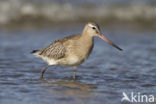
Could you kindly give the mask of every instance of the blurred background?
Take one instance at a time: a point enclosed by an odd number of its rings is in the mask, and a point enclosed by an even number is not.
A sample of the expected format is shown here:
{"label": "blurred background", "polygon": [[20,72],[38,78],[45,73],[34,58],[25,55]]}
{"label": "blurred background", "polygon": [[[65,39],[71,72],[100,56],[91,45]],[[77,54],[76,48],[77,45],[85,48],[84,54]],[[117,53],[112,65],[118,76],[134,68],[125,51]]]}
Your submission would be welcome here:
{"label": "blurred background", "polygon": [[[100,104],[104,102],[107,104],[126,104],[129,102],[121,102],[122,94],[123,91],[129,94],[132,92],[150,95],[152,94],[156,96],[156,28],[156,0],[81,0],[0,0],[0,104],[52,104]],[[100,25],[103,34],[123,49],[125,51],[120,52],[96,37],[94,40],[95,44],[93,51],[88,60],[86,60],[83,64],[79,66],[77,74],[77,80],[73,82],[72,77],[73,72],[72,68],[58,66],[50,67],[45,74],[46,80],[43,81],[39,80],[40,71],[46,64],[41,60],[36,58],[29,53],[33,50],[42,48],[48,45],[54,40],[74,34],[80,33],[87,22],[95,22]]]}
{"label": "blurred background", "polygon": [[77,1],[69,0],[0,0],[0,26],[7,28],[10,27],[31,27],[29,26],[37,27],[50,25],[59,25],[66,24],[64,25],[70,24],[85,23],[89,21],[94,21],[104,25],[112,24],[113,23],[117,24],[117,22],[122,23],[126,23],[126,24],[130,23],[137,24],[155,26],[156,16],[156,1],[154,0],[95,0],[97,1],[91,0],[87,0],[83,1],[81,0]]}

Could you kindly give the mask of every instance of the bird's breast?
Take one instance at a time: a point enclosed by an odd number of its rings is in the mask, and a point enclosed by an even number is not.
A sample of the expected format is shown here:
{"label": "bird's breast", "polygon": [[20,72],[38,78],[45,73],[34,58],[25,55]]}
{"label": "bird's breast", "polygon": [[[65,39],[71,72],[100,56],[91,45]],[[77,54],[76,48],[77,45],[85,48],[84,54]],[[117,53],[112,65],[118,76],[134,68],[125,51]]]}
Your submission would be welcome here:
{"label": "bird's breast", "polygon": [[74,51],[74,55],[79,59],[77,60],[81,63],[87,59],[91,52],[93,48],[93,44],[89,44],[85,45],[83,44],[79,46],[78,46],[75,52]]}
{"label": "bird's breast", "polygon": [[75,40],[69,41],[65,44],[66,48],[66,53],[65,58],[67,63],[65,64],[70,65],[74,65],[72,66],[77,65],[79,65],[87,59],[92,50],[93,46],[93,40],[91,39],[87,40],[88,41],[84,40]]}

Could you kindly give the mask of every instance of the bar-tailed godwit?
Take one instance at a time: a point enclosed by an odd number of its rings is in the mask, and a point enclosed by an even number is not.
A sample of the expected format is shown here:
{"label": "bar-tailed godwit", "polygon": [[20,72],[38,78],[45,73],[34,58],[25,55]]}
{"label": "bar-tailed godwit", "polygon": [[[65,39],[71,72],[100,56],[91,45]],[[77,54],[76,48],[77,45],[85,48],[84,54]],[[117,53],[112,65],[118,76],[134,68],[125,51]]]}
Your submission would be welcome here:
{"label": "bar-tailed godwit", "polygon": [[123,50],[120,48],[112,42],[105,37],[105,36],[101,34],[99,26],[97,24],[89,22],[89,23],[86,24],[81,34],[73,35],[57,40],[52,43],[48,46],[39,50],[34,50],[32,53],[36,56],[43,59],[44,61],[48,63],[48,65],[41,70],[41,74],[40,78],[43,78],[43,75],[46,70],[49,66],[57,65],[66,66],[71,66],[74,68],[74,72],[73,77],[75,80],[77,66],[78,66],[86,60],[90,54],[92,50],[94,45],[94,41],[93,38],[95,37],[99,37],[116,48],[120,50]]}

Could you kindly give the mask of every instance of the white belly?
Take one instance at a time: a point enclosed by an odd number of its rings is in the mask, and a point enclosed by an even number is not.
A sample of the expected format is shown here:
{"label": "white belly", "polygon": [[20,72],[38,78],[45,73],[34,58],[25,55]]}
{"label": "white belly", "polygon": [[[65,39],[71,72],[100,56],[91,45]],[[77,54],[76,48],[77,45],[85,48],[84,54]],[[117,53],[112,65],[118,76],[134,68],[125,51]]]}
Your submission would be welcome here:
{"label": "white belly", "polygon": [[35,56],[40,58],[44,60],[44,61],[48,63],[48,65],[57,65],[58,64],[57,60],[53,59],[43,56],[39,55],[40,54],[35,54]]}
{"label": "white belly", "polygon": [[81,61],[80,60],[77,56],[69,56],[67,60],[68,60],[67,63],[69,65],[79,65]]}
{"label": "white belly", "polygon": [[42,59],[48,63],[48,65],[57,65],[57,61],[53,59],[51,59],[47,57],[41,57]]}
{"label": "white belly", "polygon": [[57,65],[70,66],[76,66],[82,63],[84,61],[80,61],[82,60],[77,56],[73,55],[68,56],[65,60],[65,58],[56,60],[54,59],[43,56],[41,56],[37,54],[35,55],[40,58],[42,58],[46,63],[47,61],[48,65]]}

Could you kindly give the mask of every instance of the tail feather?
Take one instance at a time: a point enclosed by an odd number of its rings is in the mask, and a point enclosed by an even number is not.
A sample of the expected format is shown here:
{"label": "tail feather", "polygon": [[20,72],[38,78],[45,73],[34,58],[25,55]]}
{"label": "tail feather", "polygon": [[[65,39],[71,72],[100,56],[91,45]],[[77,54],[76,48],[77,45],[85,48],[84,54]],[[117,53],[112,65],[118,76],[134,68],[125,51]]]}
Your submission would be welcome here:
{"label": "tail feather", "polygon": [[37,52],[39,50],[33,50],[31,53],[33,54]]}

